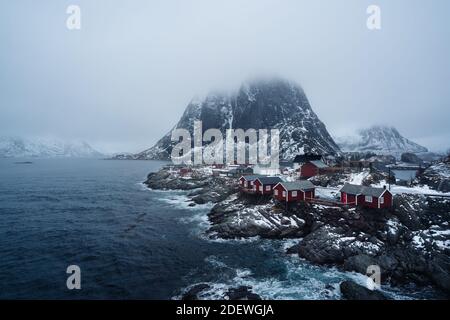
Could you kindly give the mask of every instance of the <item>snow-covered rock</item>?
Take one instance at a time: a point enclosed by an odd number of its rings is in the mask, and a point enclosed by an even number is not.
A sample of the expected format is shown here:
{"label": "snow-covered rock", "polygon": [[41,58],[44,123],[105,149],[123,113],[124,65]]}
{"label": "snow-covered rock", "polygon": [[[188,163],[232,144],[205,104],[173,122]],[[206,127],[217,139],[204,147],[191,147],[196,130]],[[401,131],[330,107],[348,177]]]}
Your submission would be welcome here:
{"label": "snow-covered rock", "polygon": [[431,166],[425,170],[425,172],[421,175],[420,179],[420,183],[430,186],[432,189],[443,192],[450,192],[450,163],[441,162]]}
{"label": "snow-covered rock", "polygon": [[88,144],[82,141],[66,141],[55,139],[44,139],[40,138],[32,139],[27,139],[16,137],[0,137],[0,157],[9,158],[51,158],[58,157],[71,158],[69,157],[78,158],[89,158],[102,157],[103,155],[94,149]]}
{"label": "snow-covered rock", "polygon": [[414,142],[402,136],[394,127],[382,126],[374,126],[367,129],[363,129],[359,131],[357,136],[343,137],[337,137],[336,140],[342,151],[347,152],[372,152],[378,154],[394,155],[399,158],[401,154],[406,152],[415,153],[423,153],[428,151],[425,147],[421,146]]}

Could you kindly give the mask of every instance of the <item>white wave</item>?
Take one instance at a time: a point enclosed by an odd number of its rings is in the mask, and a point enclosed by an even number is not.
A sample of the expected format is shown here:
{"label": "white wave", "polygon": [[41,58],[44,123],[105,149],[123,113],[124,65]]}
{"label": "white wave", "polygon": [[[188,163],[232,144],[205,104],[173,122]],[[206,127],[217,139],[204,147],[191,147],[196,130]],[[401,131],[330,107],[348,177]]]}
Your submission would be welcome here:
{"label": "white wave", "polygon": [[239,244],[250,243],[254,243],[259,241],[262,239],[258,236],[244,238],[226,239],[218,237],[218,233],[211,233],[207,235],[205,235],[201,238],[206,241],[217,243],[221,243],[234,244],[238,245]]}
{"label": "white wave", "polygon": [[[252,292],[260,295],[263,299],[284,300],[316,300],[341,299],[340,283],[345,280],[351,280],[361,285],[366,285],[368,277],[364,275],[353,272],[343,272],[334,267],[332,268],[324,267],[311,264],[295,255],[287,257],[283,260],[286,266],[287,274],[278,276],[260,278],[255,275],[252,270],[243,268],[233,268],[227,265],[216,256],[210,256],[204,260],[214,269],[222,270],[222,272],[218,272],[218,276],[222,275],[224,269],[230,269],[234,276],[220,279],[214,282],[208,282],[209,288],[203,291],[198,297],[202,299],[226,299],[226,292],[231,288],[242,286],[247,286],[251,287]],[[384,285],[379,289],[387,296],[394,299],[414,299],[414,295],[403,292],[399,289]],[[275,251],[285,246],[292,244],[291,240],[289,244],[278,242],[275,247],[270,250]]]}

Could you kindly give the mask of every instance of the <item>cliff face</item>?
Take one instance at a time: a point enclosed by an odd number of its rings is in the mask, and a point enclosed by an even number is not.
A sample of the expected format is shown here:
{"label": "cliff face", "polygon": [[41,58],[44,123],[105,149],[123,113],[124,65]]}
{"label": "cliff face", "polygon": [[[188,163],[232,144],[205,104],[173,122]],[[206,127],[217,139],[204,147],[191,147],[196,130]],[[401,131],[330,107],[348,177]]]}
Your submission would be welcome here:
{"label": "cliff face", "polygon": [[[335,154],[340,152],[339,148],[333,140],[325,126],[313,111],[302,88],[288,81],[277,79],[272,79],[244,83],[236,94],[211,93],[204,99],[200,100],[196,99],[190,102],[175,128],[184,128],[192,131],[194,121],[198,120],[202,121],[203,131],[212,128],[220,129],[224,136],[226,129],[280,129],[280,159],[293,159],[297,153],[308,153]],[[173,144],[171,140],[171,132],[169,132],[156,143],[153,147],[133,156],[134,159],[169,160]]]}

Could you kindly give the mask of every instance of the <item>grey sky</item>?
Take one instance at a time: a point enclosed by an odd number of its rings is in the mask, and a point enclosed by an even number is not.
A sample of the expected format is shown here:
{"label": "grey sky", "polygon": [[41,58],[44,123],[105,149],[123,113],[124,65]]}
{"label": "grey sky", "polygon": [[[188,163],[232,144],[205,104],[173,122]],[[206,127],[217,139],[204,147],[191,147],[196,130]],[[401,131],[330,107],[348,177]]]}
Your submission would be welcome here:
{"label": "grey sky", "polygon": [[[388,0],[304,1],[296,0],[169,0],[159,1],[139,0],[117,1],[113,0],[29,1],[16,0],[0,2],[0,135],[37,136],[55,136],[67,139],[84,139],[103,152],[126,151],[136,152],[149,147],[174,125],[193,96],[218,88],[230,89],[239,85],[241,81],[258,74],[273,74],[293,80],[302,85],[315,111],[333,135],[344,135],[357,128],[375,124],[395,125],[401,133],[433,150],[443,150],[450,147],[450,58],[450,43],[449,0]],[[371,4],[380,5],[382,15],[382,30],[372,32],[366,28],[366,7]],[[81,7],[82,27],[78,32],[66,29],[66,7],[74,3]]]}

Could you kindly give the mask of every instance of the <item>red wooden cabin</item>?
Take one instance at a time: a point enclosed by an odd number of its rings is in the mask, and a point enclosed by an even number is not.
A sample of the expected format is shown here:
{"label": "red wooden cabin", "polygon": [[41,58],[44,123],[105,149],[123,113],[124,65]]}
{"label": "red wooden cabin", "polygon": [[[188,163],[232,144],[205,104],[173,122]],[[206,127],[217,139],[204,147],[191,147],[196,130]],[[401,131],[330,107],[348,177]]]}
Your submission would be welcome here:
{"label": "red wooden cabin", "polygon": [[254,183],[256,179],[260,177],[259,175],[244,175],[239,178],[239,185],[243,191],[251,192],[254,191]]}
{"label": "red wooden cabin", "polygon": [[276,185],[280,182],[282,182],[281,178],[277,177],[263,177],[259,176],[254,182],[254,191],[258,194],[266,195],[270,195],[273,193],[273,189],[275,185]]}
{"label": "red wooden cabin", "polygon": [[345,204],[354,205],[372,208],[388,208],[392,207],[393,201],[393,196],[391,192],[385,188],[376,188],[358,185],[348,184],[348,183],[340,190],[341,194],[341,202]]}
{"label": "red wooden cabin", "polygon": [[302,201],[306,201],[315,197],[315,186],[310,181],[306,180],[305,181],[287,182],[281,182],[276,185],[273,189],[273,194],[275,199],[279,201],[287,202]]}
{"label": "red wooden cabin", "polygon": [[328,168],[329,168],[325,163],[319,160],[313,160],[305,163],[300,167],[300,177],[304,178],[308,178],[321,174],[326,173]]}

